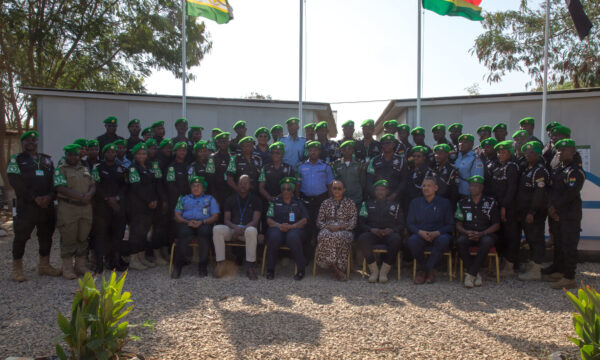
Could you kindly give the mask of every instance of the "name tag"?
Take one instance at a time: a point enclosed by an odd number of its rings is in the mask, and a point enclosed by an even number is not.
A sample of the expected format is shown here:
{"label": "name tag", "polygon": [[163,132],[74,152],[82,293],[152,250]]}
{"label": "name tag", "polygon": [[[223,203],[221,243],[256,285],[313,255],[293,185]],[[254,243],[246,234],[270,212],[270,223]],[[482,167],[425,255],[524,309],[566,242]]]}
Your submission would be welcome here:
{"label": "name tag", "polygon": [[289,222],[291,223],[295,222],[295,214],[294,212],[290,212],[289,215]]}
{"label": "name tag", "polygon": [[39,169],[35,171],[36,176],[44,176],[44,171],[40,169]]}
{"label": "name tag", "polygon": [[473,219],[473,214],[470,212],[469,211],[466,215],[466,221],[472,221]]}
{"label": "name tag", "polygon": [[202,209],[202,212],[203,216],[207,216],[208,214],[208,207],[207,209],[206,207]]}

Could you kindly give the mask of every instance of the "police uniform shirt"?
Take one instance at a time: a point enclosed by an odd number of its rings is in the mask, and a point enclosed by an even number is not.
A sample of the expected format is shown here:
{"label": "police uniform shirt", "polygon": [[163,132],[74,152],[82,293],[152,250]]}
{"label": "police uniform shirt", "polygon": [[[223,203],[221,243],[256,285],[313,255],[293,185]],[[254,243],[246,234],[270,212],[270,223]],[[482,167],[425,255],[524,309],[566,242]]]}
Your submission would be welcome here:
{"label": "police uniform shirt", "polygon": [[407,158],[409,154],[409,152],[412,147],[413,146],[408,147],[406,144],[401,141],[397,141],[397,143],[394,152],[395,154],[405,158]]}
{"label": "police uniform shirt", "polygon": [[445,198],[450,200],[454,206],[454,200],[457,194],[458,184],[458,178],[457,171],[453,164],[446,162],[441,168],[437,163],[434,169],[437,176],[438,190],[436,193],[437,195]]}
{"label": "police uniform shirt", "polygon": [[187,194],[179,197],[175,208],[175,212],[179,213],[184,219],[189,221],[194,220],[206,220],[214,214],[218,214],[220,210],[216,200],[211,195],[203,194],[197,197],[191,194]]}
{"label": "police uniform shirt", "polygon": [[253,154],[248,158],[242,155],[235,155],[231,156],[229,164],[227,170],[227,175],[233,177],[236,184],[241,175],[248,175],[250,178],[253,190],[258,191],[258,180],[262,166],[262,160],[260,156]]}
{"label": "police uniform shirt", "polygon": [[188,164],[185,162],[181,162],[173,161],[168,167],[165,179],[168,189],[169,195],[171,199],[170,201],[175,201],[175,196],[185,195],[185,194],[189,193],[188,170]]}
{"label": "police uniform shirt", "polygon": [[338,146],[339,147],[338,143],[332,140],[328,140],[324,143],[326,144],[321,143],[322,147],[321,146],[320,159],[322,160],[326,163],[329,164],[334,161],[339,157],[340,157],[339,150]]}
{"label": "police uniform shirt", "polygon": [[132,159],[133,159],[133,155],[131,154],[131,150],[134,146],[143,141],[138,135],[138,137],[134,137],[130,136],[127,140],[126,138],[126,147],[127,149],[126,154],[127,158]]}
{"label": "police uniform shirt", "polygon": [[404,158],[394,154],[390,160],[386,160],[383,153],[372,159],[367,169],[367,188],[372,198],[374,198],[374,193],[373,184],[377,181],[383,179],[388,181],[390,192],[402,196],[405,190],[408,173],[407,163]]}
{"label": "police uniform shirt", "polygon": [[463,223],[463,227],[467,230],[476,231],[484,231],[494,224],[500,224],[500,214],[497,201],[493,197],[482,196],[478,204],[475,203],[470,196],[459,200],[455,216],[457,220]]}
{"label": "police uniform shirt", "polygon": [[121,199],[123,198],[125,189],[127,169],[124,167],[116,163],[109,166],[104,160],[96,165],[92,171],[92,177],[97,184],[95,198],[101,202],[109,198],[114,197]]}
{"label": "police uniform shirt", "polygon": [[405,227],[402,207],[398,202],[385,199],[382,201],[378,201],[374,199],[363,202],[359,212],[359,224],[361,232],[370,232],[372,228],[381,229],[389,228],[397,233],[401,233]]}
{"label": "police uniform shirt", "polygon": [[499,161],[496,161],[494,166],[490,170],[490,177],[489,182],[486,180],[486,186],[489,190],[489,194],[495,198],[501,208],[514,209],[515,207],[516,194],[518,189],[519,179],[519,167],[512,157],[507,162],[503,164]]}
{"label": "police uniform shirt", "polygon": [[154,167],[148,167],[144,168],[135,161],[128,170],[128,178],[129,186],[128,199],[130,199],[134,205],[141,205],[138,203],[142,203],[145,205],[131,209],[136,211],[145,210],[150,202],[159,200],[157,192],[157,183],[158,181],[156,172]]}
{"label": "police uniform shirt", "polygon": [[49,155],[39,153],[37,161],[28,152],[23,152],[16,155],[11,156],[9,162],[7,169],[8,180],[15,191],[18,203],[34,203],[34,198],[47,195],[54,196],[53,178],[54,168],[51,158]]}
{"label": "police uniform shirt", "polygon": [[[561,220],[580,220],[582,216],[582,203],[580,194],[585,180],[585,173],[575,159],[568,164],[560,166],[554,169],[552,174],[549,206],[554,207],[557,211]],[[579,229],[573,229],[576,231]]]}
{"label": "police uniform shirt", "polygon": [[359,159],[364,161],[368,164],[372,158],[380,154],[382,150],[381,149],[381,144],[376,140],[372,138],[367,148],[364,138],[355,142],[354,151],[354,155]]}
{"label": "police uniform shirt", "polygon": [[97,139],[99,143],[99,149],[100,151],[99,156],[101,159],[103,155],[103,151],[102,151],[107,144],[115,142],[117,140],[123,139],[124,138],[120,136],[115,134],[116,135],[109,135],[105,133],[105,134],[98,136]]}
{"label": "police uniform shirt", "polygon": [[483,163],[479,157],[471,150],[467,154],[459,153],[455,162],[455,166],[457,170],[459,177],[459,194],[469,196],[469,183],[465,180],[474,175],[484,176],[484,167]]}
{"label": "police uniform shirt", "polygon": [[423,195],[422,190],[422,183],[425,177],[436,177],[437,173],[433,170],[429,168],[426,163],[418,167],[415,167],[410,173],[407,184],[407,192],[406,194],[409,200]]}
{"label": "police uniform shirt", "polygon": [[214,176],[216,188],[217,191],[229,191],[229,187],[227,184],[227,170],[230,162],[231,156],[227,153],[223,153],[219,151],[212,155],[212,157],[215,168]]}
{"label": "police uniform shirt", "polygon": [[274,163],[268,163],[262,167],[261,172],[259,176],[258,183],[265,183],[265,189],[267,193],[273,197],[280,194],[280,182],[283,178],[288,177],[295,177],[295,172],[293,168],[289,164],[283,163],[280,164],[279,168],[275,168]]}
{"label": "police uniform shirt", "polygon": [[196,161],[192,162],[188,168],[188,180],[194,176],[200,176],[205,178],[207,185],[203,192],[206,194],[212,194],[212,190],[214,186],[213,180],[214,182],[215,167],[214,160],[211,156],[204,165],[201,161]]}
{"label": "police uniform shirt", "polygon": [[241,149],[239,145],[239,141],[243,138],[242,137],[236,136],[236,137],[230,140],[229,146],[229,150],[232,155],[237,155],[241,154]]}
{"label": "police uniform shirt", "polygon": [[[558,156],[558,153],[555,149],[553,152],[553,156],[550,162],[546,162],[546,163],[549,173],[551,173],[553,169],[557,168],[562,165],[560,160]],[[579,167],[582,167],[582,159],[580,154],[576,151],[573,159]]]}
{"label": "police uniform shirt", "polygon": [[298,166],[297,173],[297,179],[300,184],[300,191],[303,195],[311,197],[322,195],[328,191],[328,185],[332,183],[334,180],[333,172],[330,166],[320,159],[314,164],[308,160]]}
{"label": "police uniform shirt", "polygon": [[546,190],[546,185],[548,185],[549,176],[544,164],[543,159],[540,158],[537,163],[531,167],[527,167],[520,176],[518,193],[517,198],[518,209],[525,211],[528,214],[532,214],[534,215],[540,211],[545,214],[547,198]]}
{"label": "police uniform shirt", "polygon": [[286,204],[281,197],[276,197],[269,203],[269,207],[267,213],[267,217],[280,224],[285,223],[290,224],[294,224],[305,218],[308,219],[308,212],[302,201],[292,197],[290,204]]}
{"label": "police uniform shirt", "polygon": [[225,200],[224,212],[230,212],[231,216],[230,220],[233,224],[240,225],[245,225],[251,222],[253,218],[253,213],[257,211],[262,213],[262,201],[254,194],[251,192],[247,194],[246,198],[242,199],[238,194],[234,194],[228,197],[226,201]]}
{"label": "police uniform shirt", "polygon": [[[423,146],[428,149],[426,156],[428,164],[432,165],[435,164],[435,156],[433,150],[427,145],[420,145]],[[412,163],[412,146],[407,152],[407,160],[410,162],[408,163]],[[413,146],[414,147],[418,145]]]}
{"label": "police uniform shirt", "polygon": [[262,151],[258,145],[257,143],[254,148],[253,155],[256,155],[260,157],[263,165],[268,163],[271,162],[270,150],[268,146],[267,147],[265,151]]}

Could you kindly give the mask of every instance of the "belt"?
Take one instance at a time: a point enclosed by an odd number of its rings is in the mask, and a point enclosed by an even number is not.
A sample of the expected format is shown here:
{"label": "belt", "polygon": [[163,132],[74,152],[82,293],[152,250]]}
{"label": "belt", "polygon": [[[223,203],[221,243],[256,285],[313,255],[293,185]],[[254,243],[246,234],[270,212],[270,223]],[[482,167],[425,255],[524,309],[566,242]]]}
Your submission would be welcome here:
{"label": "belt", "polygon": [[85,206],[90,205],[79,201],[68,199],[70,198],[58,197],[58,200],[72,205],[79,206]]}
{"label": "belt", "polygon": [[303,199],[310,201],[319,199],[320,198],[328,195],[328,192],[324,192],[324,193],[317,195],[313,196],[309,196],[303,193],[301,194]]}

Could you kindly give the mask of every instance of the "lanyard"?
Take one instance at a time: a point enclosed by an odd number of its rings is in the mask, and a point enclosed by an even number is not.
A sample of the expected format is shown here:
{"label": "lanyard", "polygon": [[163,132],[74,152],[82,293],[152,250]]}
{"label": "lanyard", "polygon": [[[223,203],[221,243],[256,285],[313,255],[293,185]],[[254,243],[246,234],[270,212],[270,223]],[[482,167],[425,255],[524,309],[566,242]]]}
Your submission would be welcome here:
{"label": "lanyard", "polygon": [[236,198],[237,200],[238,206],[240,213],[240,224],[238,225],[243,225],[242,223],[244,215],[249,203],[249,197],[250,195],[248,193],[243,210],[242,208],[240,199],[239,195],[236,194]]}

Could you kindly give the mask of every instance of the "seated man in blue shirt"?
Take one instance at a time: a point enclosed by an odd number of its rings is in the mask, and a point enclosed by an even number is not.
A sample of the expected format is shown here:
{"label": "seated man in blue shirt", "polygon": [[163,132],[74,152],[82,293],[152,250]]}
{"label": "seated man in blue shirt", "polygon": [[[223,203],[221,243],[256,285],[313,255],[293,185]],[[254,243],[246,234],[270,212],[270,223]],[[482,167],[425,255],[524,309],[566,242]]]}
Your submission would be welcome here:
{"label": "seated man in blue shirt", "polygon": [[203,177],[193,176],[189,179],[191,192],[190,194],[179,197],[174,213],[174,219],[177,224],[177,235],[178,241],[175,250],[174,260],[175,268],[172,274],[172,278],[179,278],[185,261],[185,257],[190,243],[195,236],[198,237],[199,257],[199,274],[201,278],[207,276],[207,266],[209,249],[213,225],[218,219],[220,210],[216,200],[210,195],[203,194],[208,182]]}
{"label": "seated man in blue shirt", "polygon": [[[432,177],[426,177],[422,183],[422,187],[423,197],[415,198],[410,204],[407,221],[408,228],[412,234],[408,240],[408,247],[410,251],[420,267],[415,279],[415,284],[431,283],[435,282],[435,273],[434,268],[445,252],[449,250],[451,239],[451,233],[454,228],[454,223],[451,203],[446,199],[435,195],[438,188],[436,179]],[[424,251],[431,251],[429,258],[425,261]]]}

